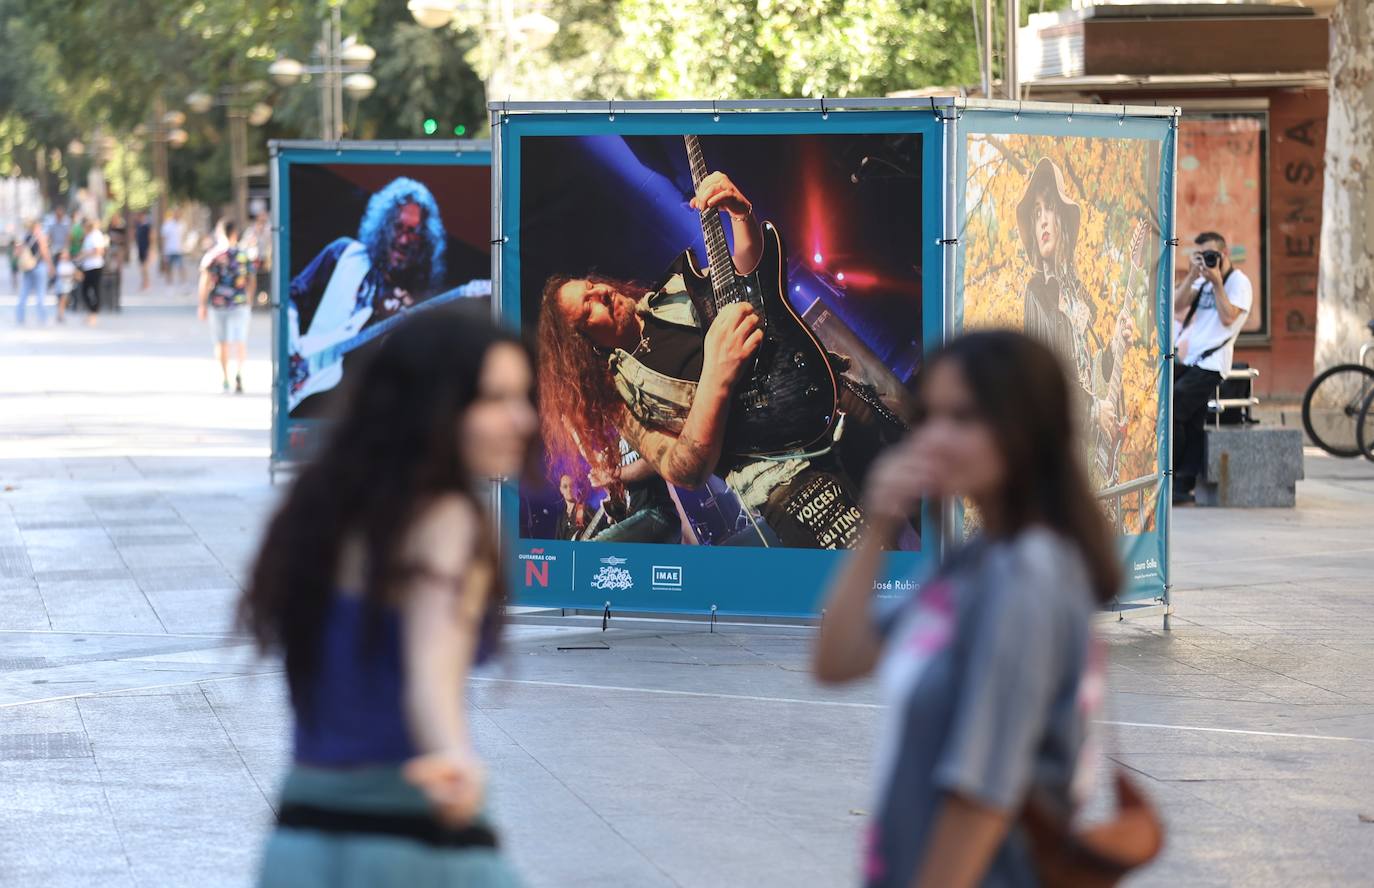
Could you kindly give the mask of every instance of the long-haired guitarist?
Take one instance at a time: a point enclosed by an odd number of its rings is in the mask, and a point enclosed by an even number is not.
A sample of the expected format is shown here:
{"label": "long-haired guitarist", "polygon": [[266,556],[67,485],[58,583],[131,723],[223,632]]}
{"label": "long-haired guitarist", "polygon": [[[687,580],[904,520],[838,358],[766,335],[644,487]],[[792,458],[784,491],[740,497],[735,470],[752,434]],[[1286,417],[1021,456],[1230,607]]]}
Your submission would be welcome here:
{"label": "long-haired guitarist", "polygon": [[[366,328],[394,316],[432,295],[444,278],[446,234],[435,199],[426,185],[407,177],[399,177],[369,198],[356,238],[342,236],[328,245],[291,281],[289,296],[303,337],[339,339],[354,337]],[[325,391],[304,400],[292,415],[309,416],[324,411]]]}
{"label": "long-haired guitarist", "polygon": [[[855,492],[876,453],[901,434],[901,424],[876,397],[848,384],[841,386],[837,405],[832,387],[820,412],[842,416],[817,444],[806,451],[764,456],[751,453],[750,441],[726,442],[733,397],[764,342],[767,320],[747,301],[722,305],[708,324],[703,324],[688,292],[681,270],[660,286],[650,287],[594,274],[552,276],[542,291],[539,328],[540,406],[547,458],[553,470],[586,462],[595,471],[618,479],[622,437],[668,484],[699,489],[713,473],[724,478],[746,506],[759,512],[785,547],[842,549],[855,543],[863,521]],[[703,215],[728,213],[733,236],[730,259],[737,275],[752,276],[765,253],[765,232],[747,198],[725,174],[716,171],[701,178],[689,206]],[[821,360],[843,362],[822,354]]]}

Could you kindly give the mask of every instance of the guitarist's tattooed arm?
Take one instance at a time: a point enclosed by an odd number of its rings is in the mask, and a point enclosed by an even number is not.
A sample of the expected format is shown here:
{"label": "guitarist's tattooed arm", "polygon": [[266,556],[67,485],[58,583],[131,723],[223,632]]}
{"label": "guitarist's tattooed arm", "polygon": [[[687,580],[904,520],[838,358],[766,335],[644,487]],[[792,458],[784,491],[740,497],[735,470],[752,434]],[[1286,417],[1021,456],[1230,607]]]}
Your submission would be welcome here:
{"label": "guitarist's tattooed arm", "polygon": [[757,315],[748,303],[737,303],[725,307],[716,317],[705,335],[703,370],[682,430],[678,435],[645,428],[626,412],[624,435],[666,481],[681,488],[700,488],[715,470],[722,451],[731,391],[746,362],[757,350],[762,337]]}

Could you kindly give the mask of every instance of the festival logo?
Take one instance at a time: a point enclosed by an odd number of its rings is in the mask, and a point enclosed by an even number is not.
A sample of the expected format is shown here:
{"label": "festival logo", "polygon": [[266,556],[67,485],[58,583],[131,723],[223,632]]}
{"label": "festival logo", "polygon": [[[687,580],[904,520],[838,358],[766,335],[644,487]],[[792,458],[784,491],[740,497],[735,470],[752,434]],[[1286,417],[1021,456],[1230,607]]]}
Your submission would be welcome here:
{"label": "festival logo", "polygon": [[616,590],[628,590],[633,588],[633,579],[629,570],[621,566],[627,563],[627,559],[615,556],[608,556],[600,560],[602,565],[591,581],[591,588],[605,591]]}

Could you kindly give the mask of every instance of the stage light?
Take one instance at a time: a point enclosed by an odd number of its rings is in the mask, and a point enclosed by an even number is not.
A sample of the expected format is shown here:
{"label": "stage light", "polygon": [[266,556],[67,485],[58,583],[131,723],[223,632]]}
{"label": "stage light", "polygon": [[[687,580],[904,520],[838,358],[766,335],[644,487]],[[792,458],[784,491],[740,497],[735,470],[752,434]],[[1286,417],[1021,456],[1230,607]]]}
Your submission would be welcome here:
{"label": "stage light", "polygon": [[813,256],[813,260],[814,264],[819,265],[823,264],[823,255],[819,252],[815,252]]}
{"label": "stage light", "polygon": [[837,281],[842,282],[845,280],[845,275],[843,271],[837,272],[835,276]]}
{"label": "stage light", "polygon": [[794,288],[794,292],[799,293],[801,293],[802,289],[800,285],[795,285]]}

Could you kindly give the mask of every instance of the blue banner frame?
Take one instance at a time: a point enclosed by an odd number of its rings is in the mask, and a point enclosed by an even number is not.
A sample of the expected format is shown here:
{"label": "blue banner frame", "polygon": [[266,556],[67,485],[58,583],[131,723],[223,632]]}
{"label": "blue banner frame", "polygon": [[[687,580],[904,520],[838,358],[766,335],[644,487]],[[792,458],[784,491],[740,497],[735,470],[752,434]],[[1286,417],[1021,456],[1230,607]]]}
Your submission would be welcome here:
{"label": "blue banner frame", "polygon": [[[508,482],[498,491],[502,532],[507,545],[513,602],[518,605],[597,610],[608,604],[617,611],[796,617],[815,615],[824,584],[843,553],[800,549],[770,549],[528,540],[519,538],[517,488]],[[501,322],[520,329],[520,198],[521,138],[532,136],[627,135],[756,135],[913,133],[922,136],[922,200],[911,212],[921,213],[922,338],[925,351],[937,347],[943,338],[942,190],[946,179],[943,124],[938,113],[915,111],[865,111],[733,113],[578,113],[548,112],[497,113],[493,190],[501,211],[499,270],[494,277],[494,304]],[[923,551],[889,554],[878,594],[900,595],[909,589],[922,564],[938,553],[938,516],[928,512],[922,516]],[[592,588],[591,581],[607,565],[618,581]]]}
{"label": "blue banner frame", "polygon": [[436,166],[469,165],[492,166],[492,153],[489,146],[483,142],[450,140],[416,144],[359,142],[270,143],[273,200],[274,262],[272,273],[273,299],[273,352],[271,462],[273,470],[299,462],[308,456],[311,441],[325,425],[319,420],[289,418],[285,370],[288,365],[287,345],[288,312],[291,260],[289,236],[291,221],[290,170],[293,165],[329,165],[352,164]]}
{"label": "blue banner frame", "polygon": [[953,302],[953,330],[957,333],[963,326],[965,244],[962,233],[967,219],[965,201],[969,172],[968,136],[982,134],[1015,134],[1085,138],[1146,140],[1159,143],[1159,182],[1155,210],[1159,223],[1160,252],[1156,259],[1155,312],[1159,353],[1156,357],[1159,392],[1159,412],[1156,418],[1156,448],[1154,530],[1120,536],[1119,541],[1126,581],[1118,603],[1168,602],[1170,565],[1169,561],[1172,401],[1172,286],[1175,227],[1174,183],[1176,155],[1177,116],[1131,117],[1123,110],[1120,116],[1093,113],[1074,115],[1071,108],[1060,113],[1027,108],[1019,111],[965,109],[958,120],[956,190],[961,243],[957,253]]}

